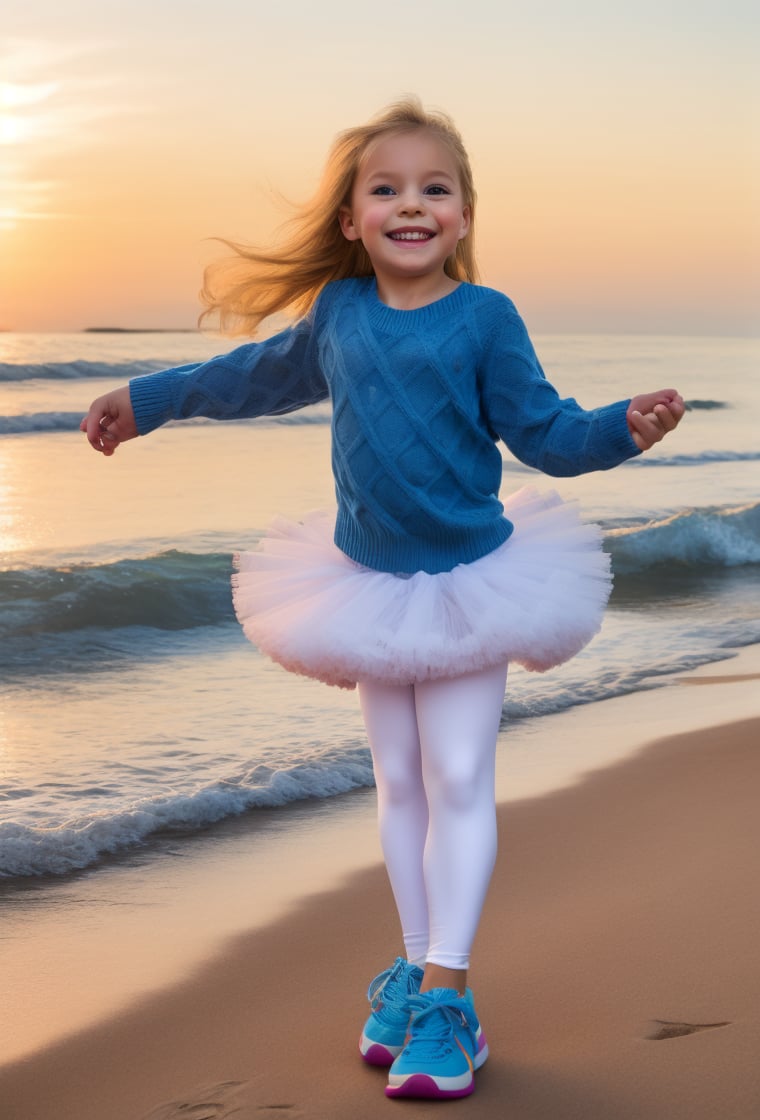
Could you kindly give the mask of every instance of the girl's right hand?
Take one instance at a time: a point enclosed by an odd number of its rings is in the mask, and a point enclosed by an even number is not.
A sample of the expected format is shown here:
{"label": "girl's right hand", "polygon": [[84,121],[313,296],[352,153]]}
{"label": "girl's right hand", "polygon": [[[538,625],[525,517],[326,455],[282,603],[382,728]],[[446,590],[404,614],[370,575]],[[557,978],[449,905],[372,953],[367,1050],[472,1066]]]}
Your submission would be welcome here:
{"label": "girl's right hand", "polygon": [[129,386],[126,385],[93,401],[87,415],[80,423],[80,430],[86,433],[88,441],[93,448],[106,456],[112,455],[121,442],[134,438],[138,434],[131,402]]}

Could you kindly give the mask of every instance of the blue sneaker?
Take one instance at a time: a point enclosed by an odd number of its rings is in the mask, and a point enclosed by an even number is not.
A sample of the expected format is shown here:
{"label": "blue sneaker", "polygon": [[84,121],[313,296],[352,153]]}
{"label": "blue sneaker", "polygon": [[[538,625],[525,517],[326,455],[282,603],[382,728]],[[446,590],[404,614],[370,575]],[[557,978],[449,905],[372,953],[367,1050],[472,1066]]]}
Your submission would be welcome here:
{"label": "blue sneaker", "polygon": [[422,969],[399,957],[391,968],[387,969],[374,978],[367,993],[372,1010],[362,1032],[359,1045],[362,1057],[370,1064],[380,1066],[390,1066],[403,1047],[411,1013],[410,998],[418,993],[423,975]]}
{"label": "blue sneaker", "polygon": [[453,1098],[468,1096],[474,1090],[474,1071],[482,1066],[488,1057],[488,1045],[474,1009],[472,993],[468,988],[464,996],[459,996],[453,989],[437,988],[409,998],[412,1014],[405,1046],[391,1066],[386,1093],[388,1097]]}

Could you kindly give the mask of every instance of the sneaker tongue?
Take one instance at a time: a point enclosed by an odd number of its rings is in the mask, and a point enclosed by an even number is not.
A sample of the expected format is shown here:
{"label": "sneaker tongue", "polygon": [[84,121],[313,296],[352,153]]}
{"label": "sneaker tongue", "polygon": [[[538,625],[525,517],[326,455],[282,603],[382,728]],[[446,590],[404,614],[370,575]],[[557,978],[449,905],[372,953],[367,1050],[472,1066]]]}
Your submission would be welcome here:
{"label": "sneaker tongue", "polygon": [[426,1036],[443,1037],[447,1036],[452,1030],[452,1015],[458,1016],[463,1013],[457,1005],[462,999],[454,989],[437,988],[421,993],[421,997],[425,1002],[425,1006],[421,1006],[414,1018],[424,1018]]}
{"label": "sneaker tongue", "polygon": [[464,998],[454,989],[440,987],[428,990],[420,994],[429,1004],[434,1006],[438,1004],[449,1007],[453,1011],[458,1013],[464,1011],[465,1003]]}
{"label": "sneaker tongue", "polygon": [[450,1015],[444,1007],[439,1008],[434,1005],[420,1013],[420,1017],[424,1016],[424,1029],[426,1037],[445,1038],[451,1034],[452,1030],[452,1023]]}

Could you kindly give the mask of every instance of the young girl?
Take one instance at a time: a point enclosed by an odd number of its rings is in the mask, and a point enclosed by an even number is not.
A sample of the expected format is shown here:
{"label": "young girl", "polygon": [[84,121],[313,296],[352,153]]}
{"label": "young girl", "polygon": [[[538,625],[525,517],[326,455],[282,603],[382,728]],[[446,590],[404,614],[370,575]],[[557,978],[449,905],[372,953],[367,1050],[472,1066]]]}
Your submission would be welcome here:
{"label": "young girl", "polygon": [[505,295],[478,285],[472,247],[475,195],[467,154],[451,120],[408,99],[338,138],[317,197],[299,213],[281,247],[267,253],[235,247],[236,256],[207,272],[204,301],[225,327],[250,333],[271,313],[288,309],[301,316],[284,332],[208,361],[142,377],[94,401],[82,425],[93,448],[108,456],[125,440],[148,433],[168,420],[199,416],[227,419],[284,413],[330,397],[337,514],[313,514],[297,525],[280,519],[256,552],[238,556],[233,595],[239,619],[253,643],[289,670],[358,691],[375,769],[382,848],[401,924],[405,954],[370,983],[370,1012],[359,1042],[366,1061],[389,1066],[388,1096],[457,1097],[470,1093],[488,1050],[466,979],[470,952],[496,854],[494,758],[509,661],[542,671],[575,655],[598,630],[611,583],[597,531],[554,494],[525,489],[499,502],[502,467],[499,438],[521,461],[557,477],[613,467],[658,442],[683,416],[683,402],[675,390],[660,390],[589,411],[558,395],[543,373],[521,319]]}

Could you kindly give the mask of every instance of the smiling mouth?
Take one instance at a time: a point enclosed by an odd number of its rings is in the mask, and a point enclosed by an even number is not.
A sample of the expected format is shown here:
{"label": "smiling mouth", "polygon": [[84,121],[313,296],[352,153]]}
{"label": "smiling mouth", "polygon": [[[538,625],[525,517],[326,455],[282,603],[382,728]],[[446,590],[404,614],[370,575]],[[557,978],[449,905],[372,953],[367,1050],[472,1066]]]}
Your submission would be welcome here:
{"label": "smiling mouth", "polygon": [[434,234],[429,231],[416,230],[418,231],[400,231],[392,232],[388,235],[390,239],[400,241],[428,241],[433,238]]}

